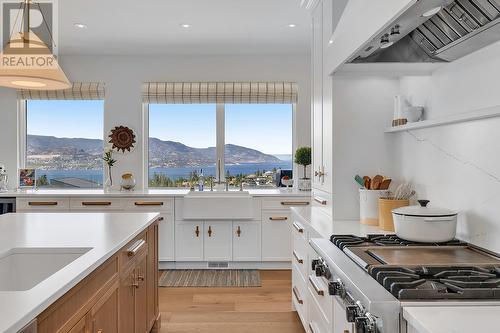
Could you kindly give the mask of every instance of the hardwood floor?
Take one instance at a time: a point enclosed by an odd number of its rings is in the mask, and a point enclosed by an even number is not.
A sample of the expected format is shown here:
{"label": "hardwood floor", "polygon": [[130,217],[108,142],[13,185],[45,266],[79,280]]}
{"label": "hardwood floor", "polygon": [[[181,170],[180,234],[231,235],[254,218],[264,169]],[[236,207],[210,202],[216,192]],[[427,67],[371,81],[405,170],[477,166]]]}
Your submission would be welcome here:
{"label": "hardwood floor", "polygon": [[212,333],[248,333],[252,332],[265,333],[303,333],[304,331],[297,315],[291,308],[291,271],[261,271],[262,287],[256,288],[159,288],[159,305],[162,318],[161,333],[183,333],[187,332]]}

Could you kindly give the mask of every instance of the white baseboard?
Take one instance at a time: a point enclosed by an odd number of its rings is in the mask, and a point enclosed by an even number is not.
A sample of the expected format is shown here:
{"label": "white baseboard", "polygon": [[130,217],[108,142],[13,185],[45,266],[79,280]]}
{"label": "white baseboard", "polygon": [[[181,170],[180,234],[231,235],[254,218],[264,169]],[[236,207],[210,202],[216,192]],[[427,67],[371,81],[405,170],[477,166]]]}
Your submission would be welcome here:
{"label": "white baseboard", "polygon": [[249,269],[272,270],[291,270],[291,262],[228,262],[228,267],[222,268],[208,268],[208,262],[159,262],[159,269],[220,269]]}

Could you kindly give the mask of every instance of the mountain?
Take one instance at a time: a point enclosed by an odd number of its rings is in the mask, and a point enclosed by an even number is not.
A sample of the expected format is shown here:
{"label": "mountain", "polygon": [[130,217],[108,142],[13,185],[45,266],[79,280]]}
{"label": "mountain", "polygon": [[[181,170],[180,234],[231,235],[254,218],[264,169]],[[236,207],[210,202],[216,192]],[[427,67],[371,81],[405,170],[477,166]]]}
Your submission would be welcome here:
{"label": "mountain", "polygon": [[[45,156],[44,166],[48,166],[51,162],[46,157],[54,156],[54,160],[58,160],[61,164],[61,159],[58,155],[82,162],[94,159],[102,154],[103,148],[103,141],[98,139],[68,138],[59,138],[51,136],[28,135],[27,142],[27,147],[28,155],[41,155]],[[216,147],[200,148],[196,148],[190,147],[178,142],[170,141],[165,141],[155,138],[149,138],[149,154],[151,167],[182,167],[208,165],[214,165],[216,158]],[[278,158],[261,152],[256,150],[231,144],[225,145],[226,153],[226,164],[259,163],[277,163],[282,161]]]}
{"label": "mountain", "polygon": [[[155,138],[150,138],[149,143],[150,167],[178,167],[208,165],[214,165],[216,158],[216,147],[202,148],[195,148],[187,146],[181,143],[170,141],[165,141]],[[256,150],[231,144],[226,144],[225,149],[225,160],[226,164],[259,163],[277,163],[281,161],[274,156],[265,154]]]}

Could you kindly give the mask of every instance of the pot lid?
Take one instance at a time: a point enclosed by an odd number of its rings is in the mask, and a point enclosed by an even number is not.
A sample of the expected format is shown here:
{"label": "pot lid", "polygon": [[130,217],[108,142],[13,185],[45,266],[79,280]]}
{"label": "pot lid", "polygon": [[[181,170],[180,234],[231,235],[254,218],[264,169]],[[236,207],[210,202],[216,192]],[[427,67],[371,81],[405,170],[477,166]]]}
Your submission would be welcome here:
{"label": "pot lid", "polygon": [[446,209],[435,207],[427,207],[429,200],[418,200],[420,205],[412,206],[401,207],[393,210],[392,212],[397,215],[414,216],[435,217],[446,216],[450,216],[457,215],[457,212]]}

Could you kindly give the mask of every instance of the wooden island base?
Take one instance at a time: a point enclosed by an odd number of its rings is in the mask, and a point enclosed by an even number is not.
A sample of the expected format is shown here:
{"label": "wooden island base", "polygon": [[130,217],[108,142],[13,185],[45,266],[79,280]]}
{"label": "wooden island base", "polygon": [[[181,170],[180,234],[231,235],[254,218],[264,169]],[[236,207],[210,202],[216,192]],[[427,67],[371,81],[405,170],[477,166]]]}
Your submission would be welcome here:
{"label": "wooden island base", "polygon": [[138,333],[159,332],[161,323],[158,304],[158,220],[157,220],[83,280],[38,316],[37,321],[38,333]]}

